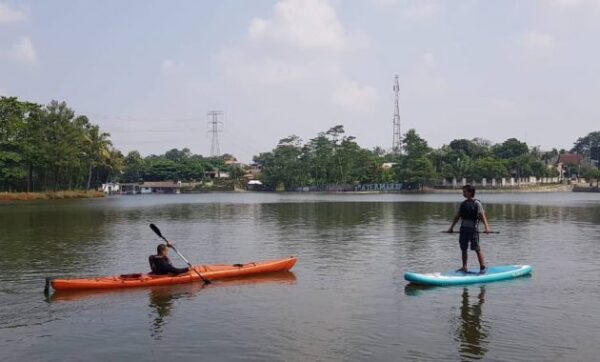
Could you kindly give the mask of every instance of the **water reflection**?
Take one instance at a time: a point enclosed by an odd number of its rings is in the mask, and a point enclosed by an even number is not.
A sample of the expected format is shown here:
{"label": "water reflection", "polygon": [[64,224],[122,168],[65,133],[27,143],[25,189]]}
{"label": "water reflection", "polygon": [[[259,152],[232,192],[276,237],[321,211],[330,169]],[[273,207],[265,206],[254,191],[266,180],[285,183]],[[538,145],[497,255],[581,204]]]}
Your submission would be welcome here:
{"label": "water reflection", "polygon": [[442,290],[446,287],[433,286],[423,285],[411,283],[409,283],[405,285],[404,289],[405,295],[410,296],[419,296],[428,291],[437,290]]}
{"label": "water reflection", "polygon": [[102,258],[106,249],[103,240],[110,240],[114,238],[112,226],[115,220],[115,214],[105,209],[95,207],[91,204],[84,204],[70,201],[52,203],[29,203],[0,207],[0,246],[3,256],[0,260],[0,270],[24,270],[33,262],[47,269],[57,265],[87,264]]}
{"label": "water reflection", "polygon": [[145,288],[102,290],[56,291],[45,300],[49,302],[66,302],[97,301],[108,300],[136,298],[141,293],[148,293],[148,305],[150,309],[150,337],[158,341],[162,338],[164,329],[179,299],[189,299],[196,296],[200,291],[209,292],[228,287],[243,286],[255,286],[265,284],[296,284],[296,275],[288,270],[261,275],[219,280],[207,285],[196,283]]}
{"label": "water reflection", "polygon": [[459,352],[462,359],[482,359],[485,355],[487,351],[488,337],[489,332],[485,322],[482,319],[482,307],[485,301],[485,286],[480,286],[478,295],[474,300],[470,300],[469,289],[465,287],[462,293],[460,309],[460,317],[457,322],[458,326],[455,338],[459,345]]}
{"label": "water reflection", "polygon": [[203,289],[204,285],[200,283],[194,283],[189,285],[174,287],[164,287],[152,289],[149,294],[149,306],[152,310],[150,314],[151,319],[150,333],[151,337],[156,340],[160,340],[162,338],[164,326],[166,325],[167,319],[170,315],[174,302],[178,299],[192,296],[202,289]]}
{"label": "water reflection", "polygon": [[162,338],[164,328],[171,313],[174,306],[174,302],[178,299],[191,297],[203,289],[211,290],[210,289],[226,287],[255,285],[265,283],[288,284],[293,284],[297,281],[293,272],[285,271],[262,275],[250,276],[238,279],[220,280],[208,285],[200,283],[196,283],[180,286],[168,286],[152,289],[149,294],[149,306],[152,310],[150,315],[151,319],[150,334],[153,339],[158,340]]}

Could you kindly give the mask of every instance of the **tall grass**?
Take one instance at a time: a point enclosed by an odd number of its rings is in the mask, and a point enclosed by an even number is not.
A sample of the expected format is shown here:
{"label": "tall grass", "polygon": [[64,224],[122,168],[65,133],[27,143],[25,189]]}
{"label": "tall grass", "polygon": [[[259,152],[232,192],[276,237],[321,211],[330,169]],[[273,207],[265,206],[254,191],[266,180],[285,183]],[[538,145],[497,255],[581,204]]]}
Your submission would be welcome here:
{"label": "tall grass", "polygon": [[104,197],[104,193],[97,191],[59,191],[57,192],[47,192],[25,193],[7,193],[9,192],[0,193],[0,201],[20,201],[43,200],[70,199],[89,198],[93,198]]}

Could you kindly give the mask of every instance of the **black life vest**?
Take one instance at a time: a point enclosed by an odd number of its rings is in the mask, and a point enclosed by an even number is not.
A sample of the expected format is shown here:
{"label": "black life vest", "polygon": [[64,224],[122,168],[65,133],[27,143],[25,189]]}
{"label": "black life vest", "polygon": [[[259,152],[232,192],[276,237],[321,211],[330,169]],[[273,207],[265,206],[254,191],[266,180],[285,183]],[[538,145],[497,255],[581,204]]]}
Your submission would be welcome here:
{"label": "black life vest", "polygon": [[158,267],[157,264],[156,259],[162,257],[155,255],[150,255],[148,261],[149,259],[149,262],[152,273],[158,274],[160,272]]}
{"label": "black life vest", "polygon": [[471,220],[478,221],[479,217],[479,207],[477,203],[476,204],[477,199],[466,199],[460,206],[459,213],[460,217],[464,220]]}

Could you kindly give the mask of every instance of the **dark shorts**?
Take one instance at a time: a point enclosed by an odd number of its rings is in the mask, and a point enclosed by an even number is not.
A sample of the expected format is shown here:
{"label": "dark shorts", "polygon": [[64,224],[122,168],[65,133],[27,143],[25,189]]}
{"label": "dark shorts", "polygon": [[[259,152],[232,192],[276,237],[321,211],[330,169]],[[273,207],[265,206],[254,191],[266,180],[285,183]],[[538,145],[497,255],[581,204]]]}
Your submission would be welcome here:
{"label": "dark shorts", "polygon": [[467,250],[470,242],[470,249],[474,251],[480,251],[479,240],[479,234],[476,228],[466,228],[460,227],[460,234],[459,239],[460,249],[463,251]]}

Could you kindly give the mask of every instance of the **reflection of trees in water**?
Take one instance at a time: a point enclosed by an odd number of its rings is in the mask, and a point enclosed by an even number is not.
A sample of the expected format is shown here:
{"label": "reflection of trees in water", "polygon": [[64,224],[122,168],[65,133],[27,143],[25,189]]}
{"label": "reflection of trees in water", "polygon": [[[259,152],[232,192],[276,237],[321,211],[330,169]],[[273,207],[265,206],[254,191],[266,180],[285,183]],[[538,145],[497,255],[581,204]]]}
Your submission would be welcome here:
{"label": "reflection of trees in water", "polygon": [[[364,253],[373,243],[377,243],[381,240],[396,240],[402,243],[406,240],[413,241],[423,241],[430,233],[431,223],[435,221],[440,225],[440,218],[446,227],[446,221],[455,210],[455,205],[450,204],[419,202],[306,202],[264,204],[260,205],[261,223],[272,224],[279,234],[282,241],[293,240],[301,241],[305,246],[313,246],[318,254],[324,256],[343,255],[349,259],[357,254]],[[422,247],[423,243],[415,243]]]}
{"label": "reflection of trees in water", "polygon": [[456,339],[459,344],[459,352],[462,359],[482,359],[488,350],[486,346],[489,342],[487,340],[489,332],[485,322],[482,319],[482,307],[485,300],[485,287],[481,286],[477,298],[473,303],[469,299],[469,293],[468,288],[463,288],[460,310],[460,317],[457,322],[458,326],[456,333]]}
{"label": "reflection of trees in water", "polygon": [[341,227],[363,227],[373,223],[392,222],[398,222],[406,226],[425,225],[432,220],[446,219],[456,211],[454,205],[446,204],[414,202],[315,202],[311,203],[293,203],[265,204],[261,207],[263,216],[268,219],[276,220],[282,228],[310,227],[319,230],[335,229]]}
{"label": "reflection of trees in water", "polygon": [[271,284],[292,285],[296,283],[296,277],[294,273],[289,271],[277,272],[247,276],[239,278],[227,279],[219,280],[207,286],[200,282],[188,284],[155,287],[150,290],[149,297],[149,302],[151,322],[150,329],[151,337],[156,340],[162,339],[163,332],[176,301],[179,299],[192,298],[200,291],[206,288],[215,288],[239,286],[246,286],[271,283]]}
{"label": "reflection of trees in water", "polygon": [[40,263],[43,268],[51,268],[62,265],[89,264],[103,258],[103,251],[104,241],[113,239],[112,232],[112,225],[117,217],[116,214],[85,200],[63,200],[35,203],[25,203],[6,207],[0,210],[0,247],[4,256],[0,262],[0,269],[17,271],[22,267],[31,265],[32,257]]}
{"label": "reflection of trees in water", "polygon": [[336,228],[342,226],[352,226],[368,224],[376,218],[381,216],[381,208],[379,204],[373,203],[347,202],[312,202],[308,203],[291,203],[263,204],[261,207],[262,214],[269,219],[276,220],[282,228],[294,228],[299,226],[306,227],[310,227],[314,229],[327,229]]}
{"label": "reflection of trees in water", "polygon": [[362,253],[372,242],[379,229],[378,223],[383,221],[384,211],[379,203],[361,202],[312,202],[308,203],[288,203],[266,204],[261,205],[260,211],[263,217],[261,223],[273,225],[271,229],[277,233],[276,237],[281,245],[294,245],[301,242],[303,248],[312,249],[316,254],[326,257],[334,257],[342,255],[346,258],[351,258]]}
{"label": "reflection of trees in water", "polygon": [[600,207],[582,205],[578,207],[569,206],[549,205],[517,204],[506,203],[500,204],[485,204],[485,200],[483,200],[486,211],[492,220],[505,221],[511,221],[527,223],[533,220],[543,220],[552,222],[561,221],[572,221],[596,223],[600,222]]}

